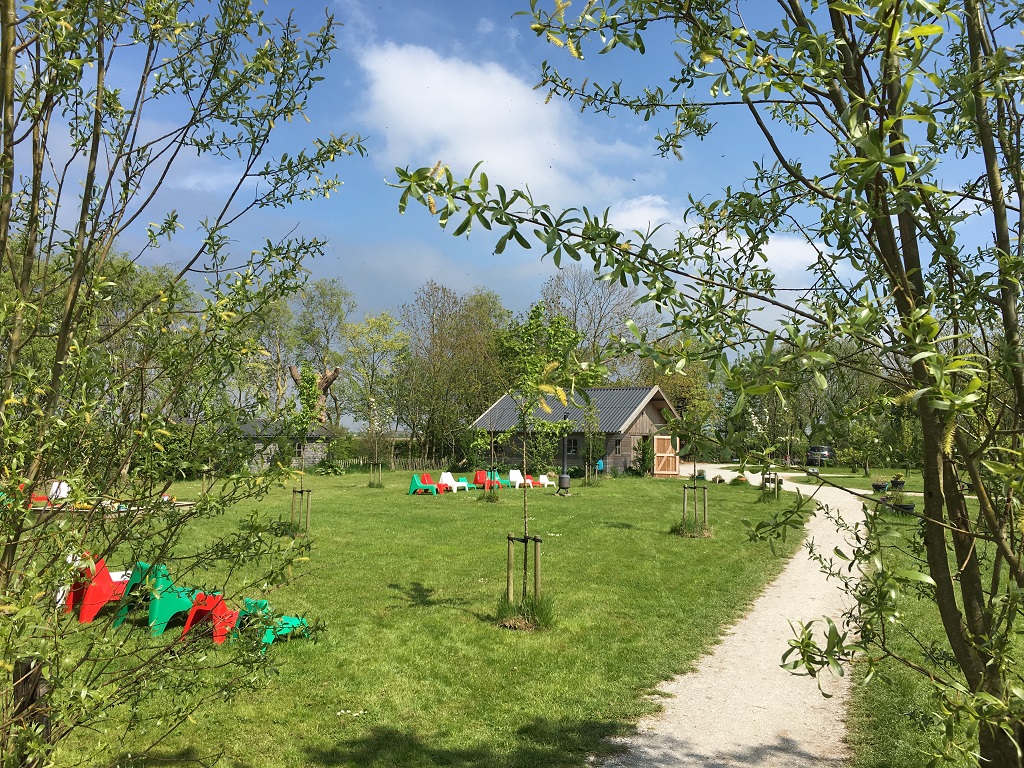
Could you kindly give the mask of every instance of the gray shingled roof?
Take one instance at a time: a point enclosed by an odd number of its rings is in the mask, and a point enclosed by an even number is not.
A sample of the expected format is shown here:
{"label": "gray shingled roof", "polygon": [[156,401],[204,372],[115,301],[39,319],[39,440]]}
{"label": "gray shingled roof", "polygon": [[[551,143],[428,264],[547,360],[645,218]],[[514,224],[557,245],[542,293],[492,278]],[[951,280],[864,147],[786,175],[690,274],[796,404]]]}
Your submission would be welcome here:
{"label": "gray shingled roof", "polygon": [[[242,435],[253,439],[264,440],[274,440],[288,435],[289,430],[288,425],[281,421],[273,422],[263,419],[256,419],[251,421],[240,424],[238,428]],[[307,434],[308,440],[328,439],[332,436],[330,431],[323,425],[314,423],[310,428]]]}
{"label": "gray shingled roof", "polygon": [[[652,399],[660,399],[675,414],[674,410],[659,388],[655,387],[623,387],[589,388],[585,390],[592,405],[596,407],[599,420],[598,432],[622,433]],[[490,431],[507,431],[519,426],[518,411],[510,395],[505,395],[474,422],[473,427]],[[578,405],[570,401],[566,408],[555,398],[550,396],[547,401],[553,412],[547,414],[538,406],[534,411],[534,416],[549,422],[561,421],[565,417],[574,424],[574,431],[581,431],[586,412],[586,401],[581,397],[577,397]]]}

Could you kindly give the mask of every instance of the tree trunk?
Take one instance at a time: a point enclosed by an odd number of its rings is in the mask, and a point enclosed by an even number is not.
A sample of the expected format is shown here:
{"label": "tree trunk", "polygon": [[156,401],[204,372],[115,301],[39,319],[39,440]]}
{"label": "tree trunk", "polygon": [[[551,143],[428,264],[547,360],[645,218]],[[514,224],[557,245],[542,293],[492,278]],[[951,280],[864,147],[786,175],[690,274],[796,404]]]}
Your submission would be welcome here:
{"label": "tree trunk", "polygon": [[[41,741],[50,742],[50,720],[46,698],[49,691],[49,686],[42,676],[42,669],[37,660],[22,659],[14,662],[13,677],[13,698],[15,718],[23,729],[38,730]],[[33,768],[42,765],[43,761],[26,753],[23,745],[19,744],[15,748],[15,765],[25,768]]]}
{"label": "tree trunk", "polygon": [[[979,748],[981,759],[981,765],[985,768],[1020,768],[1024,765],[1018,755],[1016,747],[1012,738],[1002,730],[989,727],[982,726],[979,732]],[[1021,730],[1019,723],[1015,730],[1016,739],[1021,739]]]}

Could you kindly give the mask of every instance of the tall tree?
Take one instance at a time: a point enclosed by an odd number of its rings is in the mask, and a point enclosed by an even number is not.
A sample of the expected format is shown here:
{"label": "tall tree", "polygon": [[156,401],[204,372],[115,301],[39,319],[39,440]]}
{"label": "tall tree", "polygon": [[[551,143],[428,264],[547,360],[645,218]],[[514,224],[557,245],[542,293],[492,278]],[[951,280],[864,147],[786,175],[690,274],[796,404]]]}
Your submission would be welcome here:
{"label": "tall tree", "polygon": [[501,387],[495,383],[493,351],[496,335],[508,319],[508,313],[501,305],[500,300],[492,291],[476,290],[462,297],[455,291],[430,280],[421,287],[412,303],[401,307],[401,323],[409,338],[409,351],[401,360],[402,375],[397,383],[403,393],[402,403],[398,405],[403,421],[419,439],[427,456],[453,456],[460,452],[462,439],[469,424],[500,395]]}
{"label": "tall tree", "polygon": [[[321,412],[324,421],[331,420],[336,426],[346,409],[339,392],[331,387],[340,375],[345,362],[344,358],[348,317],[356,310],[356,303],[352,294],[338,278],[325,279],[321,278],[312,281],[305,286],[300,295],[300,307],[295,324],[299,356],[316,370],[318,377],[317,383],[325,406],[330,398],[330,408],[324,407]],[[300,366],[294,365],[288,368],[293,380],[298,386],[300,378]]]}
{"label": "tall tree", "polygon": [[389,429],[394,415],[391,401],[388,396],[387,385],[396,368],[400,353],[407,348],[407,335],[399,329],[397,319],[385,311],[377,316],[366,316],[362,323],[350,325],[347,330],[348,344],[344,391],[350,414],[364,423],[372,454],[371,459],[376,463],[382,461],[382,450],[387,447],[389,460],[394,459],[390,449]]}
{"label": "tall tree", "polygon": [[[90,735],[77,741],[77,758],[107,758],[129,727],[135,727],[140,754],[209,697],[228,695],[255,682],[268,660],[249,631],[224,654],[211,655],[202,643],[153,637],[130,622],[114,632],[110,619],[84,624],[61,612],[52,597],[102,557],[114,565],[167,562],[176,576],[231,600],[247,578],[265,584],[284,577],[299,550],[258,520],[222,539],[203,538],[194,522],[264,493],[265,479],[252,476],[244,464],[228,466],[239,424],[255,414],[225,399],[223,384],[258,347],[257,318],[262,308],[299,290],[302,258],[322,252],[322,242],[302,237],[245,244],[245,257],[234,256],[229,227],[255,209],[279,208],[338,188],[328,164],[361,148],[358,137],[335,136],[274,158],[270,152],[280,128],[301,115],[335,44],[333,19],[307,35],[288,18],[270,22],[246,0],[153,3],[130,0],[22,4],[0,0],[0,328],[0,491],[0,670],[14,678],[0,688],[0,752],[5,766],[45,764],[54,747],[82,728]],[[168,206],[183,163],[214,163],[236,174],[235,182],[200,221]],[[159,501],[182,460],[197,471],[213,459],[225,478],[188,507],[171,507]],[[218,427],[179,432],[183,446],[172,463],[162,443],[184,415]],[[62,478],[71,489],[66,503],[38,508],[29,499],[49,488],[49,478]],[[173,269],[132,267],[143,255],[152,262],[169,239],[183,256]],[[159,714],[145,706],[149,691],[173,692]],[[204,291],[192,294],[184,280],[205,280]],[[127,255],[116,249],[121,241],[143,243]],[[122,499],[126,510],[108,509],[103,499]],[[225,666],[234,673],[204,673]]]}
{"label": "tall tree", "polygon": [[[786,0],[742,19],[737,4],[723,0],[677,3],[642,0],[595,0],[573,17],[567,3],[532,0],[533,29],[579,59],[597,45],[645,53],[650,46],[673,46],[677,68],[665,74],[671,90],[653,84],[634,96],[620,83],[577,82],[545,65],[542,85],[597,112],[630,111],[646,120],[663,116],[667,126],[654,138],[664,155],[680,154],[686,140],[714,135],[717,114],[745,122],[768,156],[717,198],[692,201],[671,248],[662,248],[643,232],[622,233],[588,208],[556,213],[521,191],[500,190],[473,177],[461,181],[443,167],[400,172],[401,206],[417,198],[463,235],[480,217],[502,228],[497,250],[533,231],[557,265],[563,257],[592,257],[611,278],[642,282],[671,327],[697,339],[685,356],[714,361],[736,396],[734,412],[742,411],[751,396],[788,393],[779,366],[793,362],[827,391],[826,370],[848,365],[829,345],[839,335],[859,350],[887,356],[881,400],[895,390],[915,408],[924,481],[918,572],[894,568],[879,516],[870,512],[848,557],[857,564],[843,581],[854,599],[844,629],[819,644],[801,643],[800,669],[818,673],[860,651],[870,664],[890,656],[926,673],[937,692],[935,716],[943,723],[941,753],[1003,768],[1022,765],[1024,701],[1017,683],[1023,671],[1014,649],[1024,583],[1024,554],[1016,528],[1017,493],[1024,478],[1020,439],[1024,410],[1024,357],[1019,318],[1024,184],[1021,97],[1024,55],[1019,4],[970,0],[935,3],[918,0]],[[944,647],[935,653],[904,654],[889,642],[901,621],[891,604],[906,595],[929,597],[944,631]],[[816,258],[804,294],[782,293],[766,261],[768,244],[780,233],[803,238]],[[810,509],[803,505],[758,531],[776,535]],[[728,349],[759,349],[758,365],[734,367]],[[768,306],[785,318],[777,327],[765,327],[755,309]],[[978,494],[977,512],[969,508],[960,475],[966,472]]]}
{"label": "tall tree", "polygon": [[563,316],[580,335],[580,354],[583,359],[593,362],[602,361],[608,366],[610,379],[618,381],[636,378],[638,359],[620,344],[620,339],[629,336],[628,324],[632,323],[642,328],[654,327],[653,314],[647,306],[638,303],[639,293],[633,286],[624,286],[616,281],[602,279],[592,270],[585,269],[579,264],[570,262],[542,285],[542,302],[549,318]]}

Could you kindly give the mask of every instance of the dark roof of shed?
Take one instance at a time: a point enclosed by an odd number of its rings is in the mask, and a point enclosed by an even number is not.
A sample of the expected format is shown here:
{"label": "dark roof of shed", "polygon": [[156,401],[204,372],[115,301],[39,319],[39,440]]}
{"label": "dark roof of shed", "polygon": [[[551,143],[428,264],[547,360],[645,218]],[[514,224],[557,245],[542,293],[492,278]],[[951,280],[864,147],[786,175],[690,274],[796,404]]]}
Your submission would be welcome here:
{"label": "dark roof of shed", "polygon": [[[667,408],[675,416],[675,411],[658,386],[648,387],[613,387],[591,388],[583,390],[589,398],[590,402],[596,409],[599,421],[598,431],[608,433],[623,433],[650,402],[657,401],[661,409]],[[474,428],[492,431],[505,431],[519,427],[519,412],[511,395],[504,395],[473,423]],[[548,404],[553,410],[548,414],[539,406],[534,409],[534,417],[553,423],[567,417],[580,432],[586,416],[586,399],[577,396],[575,404],[570,398],[568,406],[564,408],[556,398],[548,397]]]}
{"label": "dark roof of shed", "polygon": [[[277,439],[288,434],[288,426],[285,422],[256,419],[251,421],[239,424],[238,429],[243,435],[250,438]],[[331,438],[331,432],[322,424],[313,424],[307,434],[307,439],[313,440],[320,439],[327,439]]]}

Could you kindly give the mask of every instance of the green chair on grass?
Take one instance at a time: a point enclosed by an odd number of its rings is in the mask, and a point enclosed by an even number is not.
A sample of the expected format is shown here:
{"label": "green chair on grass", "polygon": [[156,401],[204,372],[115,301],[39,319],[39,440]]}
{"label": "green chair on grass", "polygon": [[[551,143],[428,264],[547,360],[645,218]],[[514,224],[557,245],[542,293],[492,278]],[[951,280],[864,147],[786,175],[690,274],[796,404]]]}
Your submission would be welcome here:
{"label": "green chair on grass", "polygon": [[409,490],[409,495],[428,493],[433,495],[437,495],[438,489],[436,484],[429,484],[422,482],[419,474],[413,474],[412,477]]}
{"label": "green chair on grass", "polygon": [[265,645],[271,645],[276,639],[287,637],[294,633],[300,634],[304,636],[308,635],[308,624],[306,619],[292,616],[283,616],[272,618],[272,610],[268,601],[245,598],[243,608],[239,610],[238,621],[239,625],[246,617],[254,617],[267,624],[264,631],[261,642]]}
{"label": "green chair on grass", "polygon": [[[163,564],[152,565],[139,561],[132,570],[121,599],[124,603],[119,611],[114,623],[115,627],[120,626],[126,619],[133,605],[140,599],[148,599],[148,625],[153,636],[159,636],[164,632],[169,621],[178,613],[190,611],[199,590],[175,585],[170,577],[169,572]],[[143,594],[130,595],[136,588]]]}

